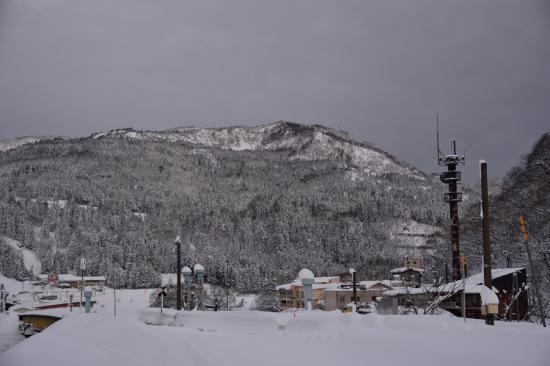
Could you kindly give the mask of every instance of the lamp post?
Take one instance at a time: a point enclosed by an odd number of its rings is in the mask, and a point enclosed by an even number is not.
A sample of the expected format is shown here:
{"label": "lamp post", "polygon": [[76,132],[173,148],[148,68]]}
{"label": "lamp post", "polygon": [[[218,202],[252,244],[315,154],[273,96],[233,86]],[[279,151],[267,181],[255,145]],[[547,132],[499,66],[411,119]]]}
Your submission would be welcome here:
{"label": "lamp post", "polygon": [[180,236],[177,236],[174,243],[176,246],[177,258],[176,281],[177,285],[176,292],[176,308],[178,311],[181,310],[182,305],[181,302],[181,243]]}

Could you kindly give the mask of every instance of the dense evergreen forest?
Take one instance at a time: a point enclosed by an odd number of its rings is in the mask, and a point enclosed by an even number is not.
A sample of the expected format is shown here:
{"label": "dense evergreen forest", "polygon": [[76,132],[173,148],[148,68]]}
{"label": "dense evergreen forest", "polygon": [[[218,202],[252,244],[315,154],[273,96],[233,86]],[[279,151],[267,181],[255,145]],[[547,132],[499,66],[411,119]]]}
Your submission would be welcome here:
{"label": "dense evergreen forest", "polygon": [[[256,291],[293,278],[301,267],[309,267],[318,275],[344,273],[350,267],[356,268],[362,277],[389,278],[388,269],[400,263],[404,255],[397,248],[391,234],[396,224],[411,221],[446,228],[449,210],[442,200],[445,187],[436,176],[427,176],[373,147],[392,163],[385,171],[373,173],[368,165],[358,165],[353,156],[355,147],[366,147],[355,140],[326,128],[284,124],[277,127],[277,138],[284,140],[290,131],[294,139],[299,134],[306,139],[323,132],[327,140],[325,150],[334,145],[350,147],[349,154],[335,150],[316,159],[292,159],[297,154],[314,157],[320,149],[306,151],[311,141],[295,147],[289,143],[278,149],[235,150],[184,141],[168,141],[156,138],[129,138],[127,134],[111,134],[79,139],[52,139],[24,145],[0,154],[0,233],[17,240],[37,253],[42,262],[43,272],[68,272],[77,270],[80,257],[87,257],[90,275],[106,275],[110,284],[131,287],[151,286],[158,282],[158,273],[175,271],[174,237],[182,235],[184,264],[189,265],[199,262],[206,267],[208,280],[215,284],[228,284],[240,290]],[[442,275],[448,248],[444,233],[430,237],[429,275]]]}
{"label": "dense evergreen forest", "polygon": [[[519,217],[524,215],[529,236],[529,242],[537,275],[543,291],[547,300],[545,306],[550,309],[550,252],[550,134],[546,132],[535,144],[531,152],[522,158],[520,164],[511,169],[505,178],[499,192],[490,197],[491,219],[491,238],[493,250],[493,267],[523,267],[528,265],[526,247],[523,240],[519,224]],[[462,239],[466,252],[470,256],[472,264],[476,269],[481,267],[481,231],[479,215],[479,205],[472,205],[466,212]]]}

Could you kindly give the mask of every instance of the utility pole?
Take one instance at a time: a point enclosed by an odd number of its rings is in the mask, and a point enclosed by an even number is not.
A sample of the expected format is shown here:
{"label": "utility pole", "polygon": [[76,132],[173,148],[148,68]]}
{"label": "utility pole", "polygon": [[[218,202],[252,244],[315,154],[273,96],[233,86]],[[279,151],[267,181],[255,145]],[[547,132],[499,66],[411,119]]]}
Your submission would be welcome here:
{"label": "utility pole", "polygon": [[454,281],[461,280],[460,258],[459,231],[458,203],[462,201],[462,193],[457,191],[458,184],[461,180],[461,172],[457,170],[457,165],[465,165],[465,157],[457,155],[456,148],[456,143],[453,139],[453,154],[443,155],[439,147],[439,139],[438,116],[437,114],[437,145],[438,165],[443,166],[447,166],[447,171],[440,173],[440,179],[442,183],[448,184],[449,192],[444,194],[445,202],[449,202],[451,225],[450,231],[451,241],[452,263],[452,277]]}
{"label": "utility pole", "polygon": [[352,300],[354,304],[355,308],[355,311],[357,311],[357,302],[358,304],[357,297],[357,273],[355,269],[352,268],[348,271],[351,273],[352,277],[353,295]]}
{"label": "utility pole", "polygon": [[[492,291],[492,265],[491,252],[490,229],[489,203],[487,169],[487,164],[484,160],[480,160],[481,193],[482,202],[481,203],[482,236],[483,242],[483,271],[484,285]],[[494,325],[494,319],[493,314],[487,314],[485,321],[487,325]]]}
{"label": "utility pole", "polygon": [[537,298],[538,305],[543,327],[546,327],[545,315],[538,285],[538,280],[536,274],[536,270],[532,261],[528,240],[528,234],[525,227],[525,221],[523,216],[520,216],[519,221],[523,237],[524,242],[525,244],[532,276],[532,281],[534,285]]}
{"label": "utility pole", "polygon": [[4,292],[4,283],[0,284],[0,313],[4,313],[5,311],[5,302],[6,302]]}
{"label": "utility pole", "polygon": [[228,269],[229,263],[229,256],[227,256],[226,259],[226,311],[230,310],[229,309],[229,273]]}
{"label": "utility pole", "polygon": [[176,249],[177,253],[177,262],[176,277],[177,275],[176,282],[177,286],[176,291],[176,309],[180,311],[182,306],[181,301],[181,241],[179,236],[177,236],[175,240]]}
{"label": "utility pole", "polygon": [[483,159],[480,162],[481,192],[481,196],[482,200],[481,205],[482,234],[483,244],[483,267],[484,285],[490,289],[492,289],[492,274],[491,272],[492,268],[490,232],[490,225],[489,208],[488,193],[487,164]]}
{"label": "utility pole", "polygon": [[461,301],[462,315],[464,322],[466,322],[466,296],[465,277],[465,273],[464,269],[465,265],[465,256],[461,254],[460,259],[460,264],[462,271],[462,286],[463,288]]}

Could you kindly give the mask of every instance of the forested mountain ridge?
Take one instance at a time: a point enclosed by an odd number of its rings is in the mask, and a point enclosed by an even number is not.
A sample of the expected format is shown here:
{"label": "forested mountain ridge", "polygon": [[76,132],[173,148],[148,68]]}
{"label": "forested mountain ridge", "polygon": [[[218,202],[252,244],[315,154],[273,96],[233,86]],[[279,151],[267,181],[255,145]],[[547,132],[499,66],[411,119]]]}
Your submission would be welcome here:
{"label": "forested mountain ridge", "polygon": [[[441,227],[447,222],[448,209],[441,199],[446,188],[435,176],[428,176],[382,151],[345,133],[322,127],[280,122],[252,128],[238,127],[214,129],[183,128],[160,132],[121,129],[77,139],[50,139],[28,144],[0,153],[0,232],[19,241],[36,252],[42,261],[43,271],[63,272],[77,270],[80,257],[86,256],[90,274],[106,274],[110,283],[130,287],[149,286],[157,282],[157,272],[174,272],[173,238],[179,233],[183,238],[184,264],[203,263],[211,283],[228,283],[242,290],[257,290],[294,277],[300,267],[307,266],[320,275],[344,272],[351,266],[359,270],[361,275],[388,276],[387,269],[402,260],[403,248],[392,233],[410,227]],[[421,250],[428,250],[433,257],[444,255],[436,230],[431,230]]]}
{"label": "forested mountain ridge", "polygon": [[305,125],[283,121],[254,127],[202,128],[178,128],[165,131],[137,131],[130,128],[113,130],[106,133],[98,133],[91,136],[95,139],[116,136],[131,139],[150,141],[185,142],[235,151],[252,150],[287,151],[289,160],[342,160],[358,167],[366,167],[365,172],[375,174],[397,173],[414,175],[421,180],[425,179],[425,174],[421,172],[372,145],[358,139],[348,133],[317,125]]}
{"label": "forested mountain ridge", "polygon": [[[532,255],[545,294],[550,300],[550,133],[545,133],[534,145],[532,151],[521,159],[520,164],[511,169],[504,179],[500,192],[490,197],[491,227],[492,250],[494,267],[511,267],[528,266],[528,262],[525,244],[523,241],[519,223],[519,217],[524,216],[526,223]],[[479,206],[475,205],[465,214],[464,239],[465,248],[474,260],[474,268],[480,267],[481,241],[481,231],[479,215]]]}

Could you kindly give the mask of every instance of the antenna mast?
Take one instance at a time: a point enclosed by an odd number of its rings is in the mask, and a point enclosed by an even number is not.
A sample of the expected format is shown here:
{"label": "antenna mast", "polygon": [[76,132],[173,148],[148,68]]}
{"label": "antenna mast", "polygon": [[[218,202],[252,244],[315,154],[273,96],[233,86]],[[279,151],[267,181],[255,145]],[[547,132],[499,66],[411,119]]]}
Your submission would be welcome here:
{"label": "antenna mast", "polygon": [[462,201],[462,193],[457,191],[458,184],[461,180],[461,172],[457,170],[457,165],[465,165],[465,157],[456,154],[456,143],[453,139],[453,154],[443,155],[439,148],[439,119],[437,113],[437,134],[438,156],[438,166],[447,166],[447,171],[443,171],[440,175],[440,181],[449,186],[449,191],[444,195],[445,202],[449,202],[451,225],[450,231],[451,241],[452,263],[452,277],[454,281],[461,280],[460,257],[459,234],[458,203]]}
{"label": "antenna mast", "polygon": [[437,147],[437,161],[439,165],[439,160],[441,156],[441,152],[439,142],[439,116],[437,112],[436,115],[436,129]]}

